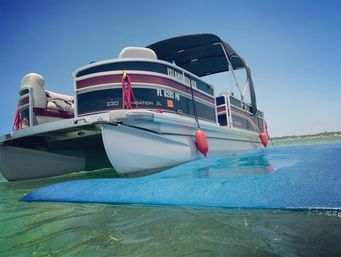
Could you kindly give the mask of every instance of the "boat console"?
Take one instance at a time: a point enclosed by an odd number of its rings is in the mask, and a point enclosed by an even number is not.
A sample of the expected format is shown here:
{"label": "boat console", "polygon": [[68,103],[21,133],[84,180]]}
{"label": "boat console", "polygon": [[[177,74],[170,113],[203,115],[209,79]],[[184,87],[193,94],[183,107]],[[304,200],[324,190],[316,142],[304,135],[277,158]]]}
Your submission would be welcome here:
{"label": "boat console", "polygon": [[74,75],[77,107],[77,115],[82,116],[97,113],[123,109],[122,96],[122,77],[124,72],[129,76],[133,89],[133,93],[136,99],[135,103],[138,109],[142,109],[155,110],[180,114],[181,115],[194,117],[195,108],[200,119],[216,122],[214,93],[213,86],[205,82],[198,77],[181,68],[174,64],[157,59],[155,52],[147,48],[128,47],[123,49],[120,54],[118,59],[114,59],[90,64],[77,70]]}

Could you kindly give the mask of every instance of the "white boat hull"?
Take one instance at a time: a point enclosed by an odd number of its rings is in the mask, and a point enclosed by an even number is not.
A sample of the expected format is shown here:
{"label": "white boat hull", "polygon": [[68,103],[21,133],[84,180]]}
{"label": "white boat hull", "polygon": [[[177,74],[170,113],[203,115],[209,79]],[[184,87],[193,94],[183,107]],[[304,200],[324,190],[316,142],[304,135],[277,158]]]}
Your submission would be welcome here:
{"label": "white boat hull", "polygon": [[159,170],[192,160],[200,157],[193,143],[193,139],[190,137],[174,135],[159,135],[154,133],[120,125],[116,126],[107,125],[103,125],[102,130],[102,135],[105,149],[108,157],[115,170],[122,176],[128,176],[130,173],[135,175],[140,172],[142,173],[146,171],[153,172],[151,171]]}
{"label": "white boat hull", "polygon": [[[154,172],[204,157],[197,149],[194,135],[196,127],[191,119],[191,123],[187,123],[183,120],[176,122],[170,122],[162,121],[158,123],[158,116],[168,116],[163,114],[153,114],[153,120],[142,122],[140,121],[134,124],[133,120],[128,121],[128,125],[118,124],[105,124],[101,125],[103,142],[108,157],[115,170],[122,176],[135,176]],[[207,123],[201,128],[206,132],[209,146],[208,156],[244,150],[255,149],[261,146],[257,133],[244,132],[239,130],[221,127],[215,124],[208,125]],[[178,124],[184,124],[180,127]]]}

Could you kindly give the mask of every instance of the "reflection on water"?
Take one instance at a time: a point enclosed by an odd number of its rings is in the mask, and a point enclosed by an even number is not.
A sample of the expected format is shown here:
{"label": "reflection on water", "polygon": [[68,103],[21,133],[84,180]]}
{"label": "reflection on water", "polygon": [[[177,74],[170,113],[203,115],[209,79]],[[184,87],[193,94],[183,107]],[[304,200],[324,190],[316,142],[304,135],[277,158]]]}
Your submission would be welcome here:
{"label": "reflection on water", "polygon": [[295,165],[298,161],[296,155],[292,154],[274,154],[266,152],[263,150],[259,150],[255,151],[252,151],[230,154],[207,158],[185,164],[158,174],[151,175],[152,177],[169,178],[224,178],[237,176],[258,175],[262,175],[272,173],[284,168]]}
{"label": "reflection on water", "polygon": [[262,151],[259,151],[258,153],[247,156],[238,156],[238,154],[228,155],[215,160],[208,165],[197,170],[192,172],[193,176],[198,175],[195,177],[227,177],[245,175],[253,175],[260,174],[269,173],[273,171],[273,167],[272,167]]}

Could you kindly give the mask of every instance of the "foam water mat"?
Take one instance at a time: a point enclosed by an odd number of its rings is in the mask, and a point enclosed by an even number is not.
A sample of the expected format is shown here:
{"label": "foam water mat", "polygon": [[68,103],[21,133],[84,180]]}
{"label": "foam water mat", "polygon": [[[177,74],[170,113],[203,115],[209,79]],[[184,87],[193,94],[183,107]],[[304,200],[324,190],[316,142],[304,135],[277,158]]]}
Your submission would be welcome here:
{"label": "foam water mat", "polygon": [[341,209],[341,144],[322,145],[298,147],[276,148],[243,152],[213,157],[209,157],[181,165],[150,176],[135,178],[97,179],[88,179],[72,181],[49,185],[35,190],[25,196],[21,199],[28,202],[37,201],[91,203],[124,204],[170,205],[193,206],[204,206],[237,208],[323,209]]}

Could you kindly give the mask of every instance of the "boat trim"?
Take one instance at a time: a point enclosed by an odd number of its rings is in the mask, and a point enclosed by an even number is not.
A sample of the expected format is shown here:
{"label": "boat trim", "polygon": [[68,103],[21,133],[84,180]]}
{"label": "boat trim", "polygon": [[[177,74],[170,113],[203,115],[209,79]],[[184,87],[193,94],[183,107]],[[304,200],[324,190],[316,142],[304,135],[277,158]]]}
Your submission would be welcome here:
{"label": "boat trim", "polygon": [[[92,75],[90,74],[89,74],[81,76],[77,76],[78,73],[83,70],[94,67],[100,65],[118,62],[128,62],[141,61],[155,63],[163,64],[167,66],[168,67],[181,70],[183,74],[184,73],[190,74],[193,78],[197,79],[204,82],[206,84],[211,87],[212,91],[214,89],[213,85],[207,82],[206,82],[200,77],[174,64],[162,60],[156,59],[138,58],[128,58],[124,59],[114,58],[113,59],[109,59],[96,62],[83,66],[77,69],[73,72],[73,75],[75,79],[85,77],[83,76]],[[97,73],[91,73],[94,74],[99,74]]]}
{"label": "boat trim", "polygon": [[[76,91],[81,90],[85,88],[92,87],[98,85],[93,85],[81,87],[78,86],[78,83],[88,79],[113,75],[113,76],[118,75],[120,76],[118,81],[112,83],[121,83],[122,73],[122,71],[116,71],[111,71],[101,72],[90,74],[80,78],[76,78],[75,85],[75,89]],[[151,76],[158,77],[170,80],[176,83],[178,83],[190,89],[191,89],[191,86],[180,80],[178,80],[172,77],[162,73],[153,72],[147,71],[145,72],[137,70],[129,70],[129,75],[138,75]],[[213,93],[212,95],[204,91],[199,88],[195,87],[195,91],[207,96],[207,97],[214,98],[214,90],[213,88]],[[200,79],[203,82],[208,85],[212,86],[212,85]],[[137,81],[132,81],[132,83],[140,83]],[[104,84],[109,84],[107,83],[101,83]]]}

